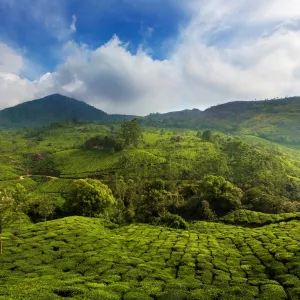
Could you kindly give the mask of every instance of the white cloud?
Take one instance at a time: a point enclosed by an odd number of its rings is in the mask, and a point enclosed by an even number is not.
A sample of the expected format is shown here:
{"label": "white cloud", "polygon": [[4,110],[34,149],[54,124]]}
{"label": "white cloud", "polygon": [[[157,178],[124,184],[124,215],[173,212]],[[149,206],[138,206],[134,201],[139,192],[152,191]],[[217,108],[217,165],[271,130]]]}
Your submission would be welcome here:
{"label": "white cloud", "polygon": [[[20,78],[18,74],[24,60],[20,54],[4,44],[0,45],[0,50],[6,53],[8,59],[0,61],[0,91],[5,97],[1,98],[0,107],[10,106],[18,102],[58,92],[86,101],[108,112],[146,114],[152,112],[196,107],[203,108],[216,104],[234,100],[244,100],[269,98],[300,94],[300,21],[300,3],[292,0],[280,1],[255,0],[251,2],[244,0],[188,0],[185,9],[190,12],[191,19],[188,25],[182,29],[173,53],[167,60],[161,61],[153,59],[148,52],[141,48],[134,54],[129,52],[126,45],[116,37],[104,45],[96,49],[90,49],[88,45],[78,45],[73,42],[66,43],[63,52],[66,58],[64,63],[57,67],[55,73],[47,73],[35,82]],[[73,20],[75,29],[76,16]]]}
{"label": "white cloud", "polygon": [[124,44],[115,36],[111,41],[95,50],[88,50],[84,45],[76,51],[72,50],[73,55],[62,65],[58,67],[55,77],[54,88],[80,99],[85,99],[94,105],[107,111],[121,113],[125,111],[128,113],[139,113],[146,114],[151,110],[162,109],[167,110],[169,106],[169,102],[161,99],[172,99],[174,106],[179,101],[177,92],[173,90],[173,85],[179,85],[179,81],[178,70],[168,61],[158,61],[154,60],[141,49],[134,55],[129,52]]}
{"label": "white cloud", "polygon": [[7,45],[3,43],[0,42],[0,72],[8,72],[18,74],[23,67],[24,63],[23,58],[18,52]]}
{"label": "white cloud", "polygon": [[75,15],[72,15],[72,21],[70,26],[70,30],[72,33],[76,32],[76,23],[77,19]]}

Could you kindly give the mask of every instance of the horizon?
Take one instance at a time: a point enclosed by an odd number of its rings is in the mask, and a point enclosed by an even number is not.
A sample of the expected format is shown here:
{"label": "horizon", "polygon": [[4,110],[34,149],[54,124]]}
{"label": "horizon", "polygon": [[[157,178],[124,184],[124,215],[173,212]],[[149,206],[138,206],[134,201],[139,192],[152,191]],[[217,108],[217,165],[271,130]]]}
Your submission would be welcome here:
{"label": "horizon", "polygon": [[88,0],[83,3],[77,0],[58,1],[8,0],[0,0],[0,92],[2,96],[0,102],[0,110],[26,101],[43,97],[50,94],[59,93],[80,100],[109,113],[124,113],[132,115],[146,115],[152,112],[162,113],[196,108],[202,110],[217,105],[230,102],[291,97],[300,93],[299,79],[300,61],[298,55],[300,48],[300,4],[293,0],[260,1],[256,0],[250,4],[246,1],[198,0],[188,0],[183,3],[173,0],[152,0],[102,1]]}
{"label": "horizon", "polygon": [[[200,112],[205,112],[205,111],[210,109],[211,108],[233,103],[256,102],[274,101],[287,100],[291,100],[295,98],[300,98],[300,96],[290,96],[292,97],[287,97],[268,99],[243,100],[239,100],[231,101],[213,105],[201,110],[197,108],[184,108],[180,110],[176,110],[161,112],[151,112],[147,114],[143,115],[133,115],[131,116],[140,117],[147,117],[153,114],[162,114],[175,113],[185,111],[190,111],[197,110]],[[38,101],[53,96],[57,96],[66,97],[73,100],[85,103],[109,115],[129,115],[131,114],[121,113],[107,112],[102,109],[95,106],[83,100],[77,99],[76,98],[65,95],[58,93],[53,93],[37,99],[33,99],[11,106],[1,109],[0,108],[0,112],[5,110],[7,109],[11,109],[22,104],[29,103],[33,101]]]}

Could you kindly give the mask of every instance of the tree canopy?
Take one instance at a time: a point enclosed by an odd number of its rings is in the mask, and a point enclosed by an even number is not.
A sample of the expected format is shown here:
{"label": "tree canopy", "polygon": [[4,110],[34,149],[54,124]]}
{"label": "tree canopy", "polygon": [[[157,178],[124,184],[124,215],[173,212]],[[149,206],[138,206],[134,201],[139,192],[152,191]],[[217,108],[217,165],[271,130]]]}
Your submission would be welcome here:
{"label": "tree canopy", "polygon": [[116,202],[111,190],[109,187],[98,180],[91,179],[81,179],[73,181],[73,190],[71,195],[66,203],[68,209],[72,211],[74,214],[91,217],[96,216],[100,214],[107,215],[109,212],[109,210]]}
{"label": "tree canopy", "polygon": [[203,200],[207,200],[212,210],[216,212],[219,216],[227,213],[232,210],[237,209],[241,207],[241,201],[243,194],[242,190],[235,186],[231,183],[223,178],[222,176],[218,176],[208,175],[199,183],[199,194]]}

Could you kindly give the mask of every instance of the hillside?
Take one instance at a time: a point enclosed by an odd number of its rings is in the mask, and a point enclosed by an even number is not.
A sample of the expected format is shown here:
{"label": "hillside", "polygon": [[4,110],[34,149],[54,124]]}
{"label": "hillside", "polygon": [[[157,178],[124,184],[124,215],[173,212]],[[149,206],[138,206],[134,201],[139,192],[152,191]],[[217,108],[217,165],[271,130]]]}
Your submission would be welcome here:
{"label": "hillside", "polygon": [[82,124],[64,123],[41,128],[16,131],[12,130],[0,132],[0,165],[2,171],[0,175],[0,188],[12,186],[20,183],[26,186],[30,192],[41,194],[47,194],[66,197],[70,192],[73,180],[83,178],[95,178],[107,183],[114,191],[116,182],[122,177],[126,184],[134,180],[137,199],[147,199],[148,184],[156,180],[163,180],[166,195],[178,195],[180,200],[172,210],[188,219],[200,219],[200,203],[196,185],[206,176],[221,176],[243,191],[243,204],[248,208],[264,212],[284,212],[297,210],[298,202],[300,198],[300,154],[298,150],[285,151],[285,147],[277,148],[264,146],[260,143],[254,145],[233,137],[214,133],[210,140],[206,140],[201,133],[192,130],[144,128],[143,139],[138,146],[123,150],[87,148],[83,147],[86,141],[96,136],[115,135],[119,127],[93,124]]}
{"label": "hillside", "polygon": [[246,134],[255,136],[279,143],[296,146],[300,145],[300,139],[299,135],[300,125],[300,97],[271,100],[259,101],[240,101],[227,103],[209,108],[202,112],[197,110],[185,111],[168,114],[154,114],[147,117],[145,124],[152,125],[169,127],[169,126],[198,129],[208,129],[221,131],[227,133],[242,134]]}
{"label": "hillside", "polygon": [[[153,113],[146,117],[140,118],[143,125],[164,128],[190,128],[194,130],[203,130],[208,129],[241,136],[254,136],[285,145],[297,148],[300,144],[300,137],[298,133],[300,129],[300,97],[260,101],[239,101],[227,103],[215,106],[202,111],[196,109],[165,113],[166,114]],[[82,121],[91,121],[103,123],[110,121],[120,121],[126,119],[132,119],[134,116],[118,115],[110,115],[83,102],[57,94],[54,94],[41,99],[31,101],[0,111],[0,128],[15,128],[34,127],[48,125],[55,122],[60,122],[73,120]]]}
{"label": "hillside", "polygon": [[300,275],[299,269],[300,257],[299,220],[265,226],[254,229],[216,223],[195,222],[190,230],[176,230],[164,227],[136,224],[115,228],[99,219],[76,217],[71,217],[23,227],[21,233],[12,231],[5,234],[4,253],[0,258],[0,299],[60,299],[64,298],[75,299],[130,300],[211,300],[215,299],[226,300],[253,299],[294,300],[299,299]]}
{"label": "hillside", "polygon": [[[116,124],[103,125],[87,122],[64,122],[36,128],[1,130],[0,135],[0,220],[4,224],[1,236],[3,243],[3,253],[0,257],[0,299],[48,299],[159,300],[268,300],[298,300],[300,284],[299,262],[300,254],[300,152],[247,134],[244,139],[216,132],[171,128],[139,127],[137,120]],[[129,133],[140,132],[137,143],[121,147],[115,143]]]}
{"label": "hillside", "polygon": [[58,94],[54,94],[43,98],[23,103],[13,107],[0,111],[0,127],[34,127],[48,125],[51,123],[68,121],[72,120],[83,121],[90,121],[103,122],[111,120],[121,120],[131,118],[131,116],[114,115],[110,115],[84,102]]}

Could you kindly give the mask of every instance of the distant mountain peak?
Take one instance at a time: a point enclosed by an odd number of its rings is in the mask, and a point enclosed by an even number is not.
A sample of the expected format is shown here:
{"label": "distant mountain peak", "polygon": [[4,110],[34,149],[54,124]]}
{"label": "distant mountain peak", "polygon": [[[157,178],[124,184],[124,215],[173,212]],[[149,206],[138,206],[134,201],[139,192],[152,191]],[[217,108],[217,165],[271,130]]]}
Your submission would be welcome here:
{"label": "distant mountain peak", "polygon": [[81,101],[56,93],[42,98],[22,103],[16,106],[0,111],[0,127],[34,127],[46,125],[55,122],[63,122],[75,119],[86,121],[91,121],[100,122],[118,119],[126,119],[131,118],[130,116],[116,115],[110,115],[90,105],[83,101]]}

